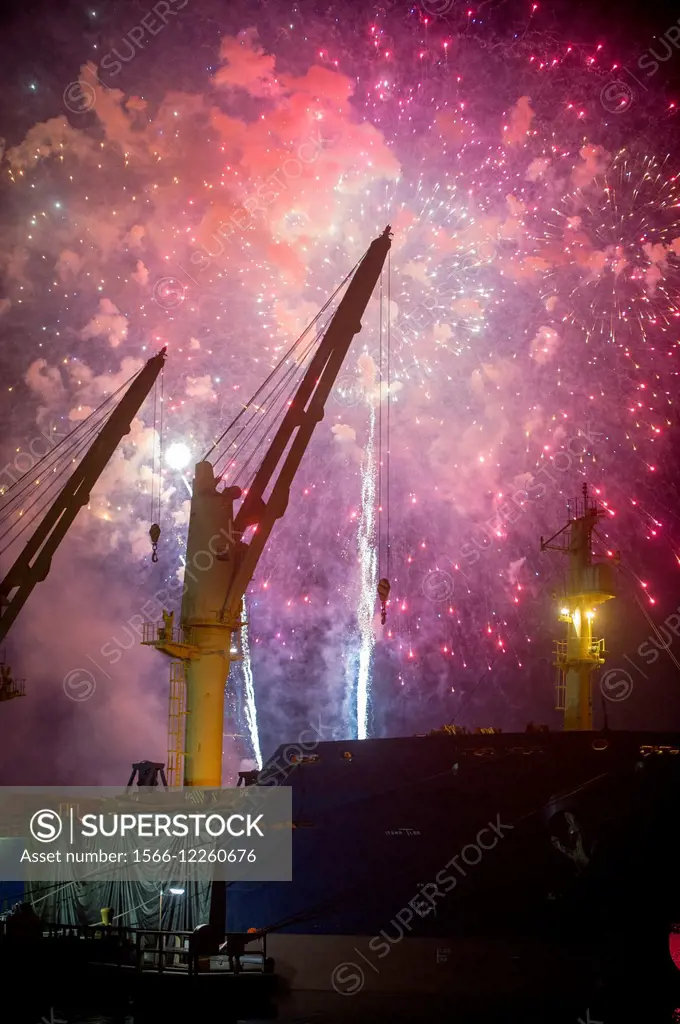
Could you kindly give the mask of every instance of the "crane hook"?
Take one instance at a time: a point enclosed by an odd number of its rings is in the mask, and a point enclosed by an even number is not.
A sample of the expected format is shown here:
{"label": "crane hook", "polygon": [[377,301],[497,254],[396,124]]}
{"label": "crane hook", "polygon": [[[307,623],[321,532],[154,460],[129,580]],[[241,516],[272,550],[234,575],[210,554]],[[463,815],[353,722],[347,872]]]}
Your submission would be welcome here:
{"label": "crane hook", "polygon": [[390,582],[385,578],[381,578],[377,588],[378,594],[381,604],[381,624],[385,626],[386,620],[386,607],[390,591]]}
{"label": "crane hook", "polygon": [[160,528],[158,524],[152,524],[149,531],[152,544],[152,562],[158,562],[157,547],[161,532]]}

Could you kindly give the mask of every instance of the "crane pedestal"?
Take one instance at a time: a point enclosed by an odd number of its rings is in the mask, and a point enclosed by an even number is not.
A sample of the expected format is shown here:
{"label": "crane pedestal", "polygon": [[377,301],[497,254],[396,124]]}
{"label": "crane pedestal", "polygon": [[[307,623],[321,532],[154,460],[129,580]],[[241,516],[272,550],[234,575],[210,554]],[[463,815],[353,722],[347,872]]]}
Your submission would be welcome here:
{"label": "crane pedestal", "polygon": [[188,537],[180,628],[172,627],[169,616],[164,616],[164,624],[146,623],[142,643],[172,658],[170,696],[168,775],[170,786],[184,785],[219,788],[222,784],[223,724],[226,686],[231,664],[242,657],[239,644],[242,617],[231,615],[222,608],[239,560],[240,548],[233,528],[233,503],[241,494],[239,488],[226,488],[219,492],[212,465],[206,461],[196,465]]}

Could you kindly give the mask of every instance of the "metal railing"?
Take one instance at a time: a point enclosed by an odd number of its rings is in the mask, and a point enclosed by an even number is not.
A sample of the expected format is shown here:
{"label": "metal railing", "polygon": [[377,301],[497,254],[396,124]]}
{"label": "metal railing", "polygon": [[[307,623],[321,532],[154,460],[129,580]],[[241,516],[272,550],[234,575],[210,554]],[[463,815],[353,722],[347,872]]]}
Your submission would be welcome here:
{"label": "metal railing", "polygon": [[[588,645],[587,654],[589,658],[600,658],[604,656],[605,652],[605,639],[594,640]],[[566,661],[570,653],[569,648],[571,642],[576,646],[576,641],[561,640],[563,641],[556,641],[555,653],[558,661]]]}
{"label": "metal railing", "polygon": [[191,627],[174,626],[168,629],[162,622],[144,622],[142,625],[142,639],[141,643],[144,645],[150,645],[166,643],[173,643],[183,645],[191,645],[192,641],[192,631]]}
{"label": "metal railing", "polygon": [[20,697],[25,696],[25,679],[10,679],[4,680],[0,686],[0,701],[4,701]]}
{"label": "metal railing", "polygon": [[[46,946],[55,945],[69,951],[69,962],[76,961],[82,966],[101,966],[146,973],[171,973],[191,976],[208,973],[233,974],[261,974],[267,972],[266,935],[241,937],[260,947],[251,951],[246,949],[240,956],[232,956],[231,961],[226,951],[210,955],[192,948],[192,932],[178,929],[152,930],[100,925],[90,926],[43,924],[42,939],[38,937],[34,941]],[[11,944],[14,938],[7,932],[7,921],[0,921],[0,940]]]}

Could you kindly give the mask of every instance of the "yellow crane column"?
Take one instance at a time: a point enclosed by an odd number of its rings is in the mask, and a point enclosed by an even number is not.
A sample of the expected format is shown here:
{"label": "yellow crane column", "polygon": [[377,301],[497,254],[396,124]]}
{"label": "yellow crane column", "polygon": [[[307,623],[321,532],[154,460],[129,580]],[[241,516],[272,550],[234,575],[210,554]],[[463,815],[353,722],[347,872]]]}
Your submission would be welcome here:
{"label": "yellow crane column", "polygon": [[231,486],[218,493],[212,465],[206,461],[196,464],[188,535],[184,593],[181,612],[181,626],[190,633],[192,647],[197,652],[186,664],[186,753],[184,761],[184,785],[217,788],[222,785],[222,762],[225,690],[232,661],[239,658],[238,638],[242,624],[240,615],[232,619],[222,613],[224,598],[230,587],[238,555],[238,547],[233,528],[233,501],[242,496],[239,488]]}

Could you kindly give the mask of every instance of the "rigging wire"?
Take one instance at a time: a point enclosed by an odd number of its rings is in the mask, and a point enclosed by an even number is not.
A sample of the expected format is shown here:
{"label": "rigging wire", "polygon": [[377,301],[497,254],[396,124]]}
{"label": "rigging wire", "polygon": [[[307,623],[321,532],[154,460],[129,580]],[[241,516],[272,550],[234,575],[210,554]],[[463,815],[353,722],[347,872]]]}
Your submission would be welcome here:
{"label": "rigging wire", "polygon": [[160,425],[159,448],[159,468],[158,491],[158,522],[160,522],[161,512],[162,490],[163,454],[164,432],[164,367],[162,367],[160,374]]}
{"label": "rigging wire", "polygon": [[304,338],[329,307],[337,295],[353,275],[365,257],[365,253],[332,294],[310,323],[287,351],[262,384],[216,440],[205,455],[202,461],[207,461],[209,457],[249,408],[258,398],[262,392],[287,361],[293,354]]}
{"label": "rigging wire", "polygon": [[[19,519],[9,524],[6,530],[0,534],[0,541],[7,537],[20,523],[24,524],[20,530],[11,537],[6,546],[0,550],[0,554],[4,554],[31,525],[36,519],[45,514],[49,505],[54,499],[50,495],[61,480],[70,469],[76,457],[84,453],[89,445],[90,440],[94,433],[94,427],[75,445],[74,456],[42,490],[37,492],[35,498],[26,507],[17,512]],[[27,518],[24,514],[34,507],[37,503],[41,504],[33,515]],[[69,481],[65,481],[64,486]]]}
{"label": "rigging wire", "polygon": [[[50,495],[68,471],[75,472],[72,467],[78,456],[83,455],[89,447],[91,440],[97,436],[102,425],[106,423],[113,409],[101,419],[92,423],[82,437],[74,439],[68,449],[60,454],[60,458],[65,458],[62,467],[57,472],[57,465],[51,471],[56,474],[50,482],[41,490],[35,492],[35,498],[25,508],[9,510],[4,517],[5,523],[9,518],[11,514],[18,515],[19,519],[9,523],[6,529],[0,535],[0,541],[8,536],[18,526],[19,521],[23,524],[21,529],[12,537],[4,548],[0,550],[0,554],[5,553],[37,518],[45,513],[50,502],[54,500]],[[26,518],[25,513],[39,503],[39,507],[32,517]],[[20,495],[16,494],[10,504],[14,503]],[[40,479],[33,481],[34,485],[40,485]],[[80,424],[76,429],[80,429],[84,424]],[[72,437],[76,430],[67,436]],[[84,423],[90,422],[91,416]],[[67,462],[65,457],[70,454]],[[96,412],[101,411],[101,406]]]}
{"label": "rigging wire", "polygon": [[158,381],[156,380],[154,387],[153,416],[153,435],[152,458],[152,466],[150,508],[150,522],[154,524],[155,502],[156,461],[157,417],[157,407]]}
{"label": "rigging wire", "polygon": [[[275,383],[271,391],[264,394],[261,402],[255,407],[255,411],[227,447],[224,452],[217,457],[216,462],[225,456],[227,449],[234,446],[238,438],[254,420],[258,420],[260,414],[266,416],[269,411],[264,409],[265,403],[286,385],[288,379],[293,378],[293,385],[295,385],[295,376],[300,369],[304,367],[304,363],[313,347],[318,341],[323,332],[317,332],[302,353],[302,357],[295,360],[285,372],[281,383]],[[268,382],[272,381],[281,368],[292,351],[297,348],[301,341],[311,328],[311,323],[288,352],[274,369],[265,382],[226,429],[220,440],[225,437],[229,431],[245,414]],[[246,440],[251,438],[255,430],[251,430]],[[219,441],[213,447],[212,452]]]}
{"label": "rigging wire", "polygon": [[[379,343],[379,354],[380,366],[378,396],[379,408],[379,460],[378,483],[378,572],[379,580],[377,588],[381,609],[381,624],[385,626],[387,614],[387,605],[391,588],[390,579],[390,502],[389,487],[390,453],[389,419],[390,413],[390,358],[391,352],[390,309],[391,267],[390,257],[388,252],[387,285],[388,300],[386,332],[383,327],[383,273],[380,280]],[[386,479],[386,527],[385,544],[386,572],[383,576],[381,570],[382,558],[382,514],[383,472]],[[385,449],[383,454],[383,439],[382,416],[383,393],[387,402]],[[386,389],[383,385],[383,337],[386,333],[386,352],[387,373]]]}
{"label": "rigging wire", "polygon": [[[160,381],[160,424],[157,431],[157,416],[158,378],[154,387],[154,403],[152,473],[151,500],[151,524],[149,532],[152,548],[152,563],[158,562],[157,548],[161,533],[160,523],[161,513],[163,432],[164,394],[163,390],[164,384],[163,368],[161,368]],[[156,436],[158,436],[158,490],[157,509],[155,499],[156,465]]]}
{"label": "rigging wire", "polygon": [[390,521],[390,421],[391,399],[391,319],[390,315],[391,305],[391,249],[388,254],[387,301],[388,305],[387,328],[387,415],[386,447],[386,485],[387,527],[386,544],[387,578],[390,579],[391,569],[391,544]]}
{"label": "rigging wire", "polygon": [[[272,426],[267,426],[266,430],[272,429],[292,400],[307,367],[301,362],[288,372],[288,380],[284,377],[282,383],[277,387],[278,393],[273,392],[270,406],[263,414],[263,418],[256,422],[250,433],[237,451],[242,450],[250,439],[254,436],[259,426],[264,426],[265,419],[269,416],[272,421]],[[260,442],[257,443],[246,460],[239,469],[233,482],[241,480],[246,469],[258,455]],[[302,358],[307,359],[314,349],[318,336],[311,341]],[[249,487],[257,474],[257,468],[246,478],[245,487]],[[296,374],[295,370],[302,370]],[[274,405],[277,401],[279,406]]]}
{"label": "rigging wire", "polygon": [[383,557],[382,516],[383,454],[383,422],[382,413],[383,381],[383,314],[384,292],[384,275],[381,271],[379,295],[379,356],[378,379],[378,510],[378,578],[382,578]]}
{"label": "rigging wire", "polygon": [[[99,419],[89,422],[98,410],[87,419],[59,443],[63,444],[71,438],[71,443],[62,451],[58,453],[54,466],[49,466],[50,460],[57,450],[56,448],[43,458],[47,460],[40,474],[34,479],[28,479],[24,485],[11,499],[8,503],[5,511],[0,518],[0,523],[12,516],[12,506],[29,496],[40,483],[46,472],[63,474],[74,462],[73,454],[82,446],[83,438],[89,439],[94,438],[101,427],[106,422],[112,411],[104,412]],[[76,432],[89,423],[88,429],[78,437]],[[17,483],[22,482],[23,476]]]}
{"label": "rigging wire", "polygon": [[[228,447],[215,458],[215,466],[229,454],[229,448],[233,448],[231,465],[235,457],[243,450],[259,428],[272,413],[272,406],[264,407],[269,403],[278,401],[283,389],[290,385],[287,392],[284,396],[284,403],[291,397],[300,377],[307,371],[304,363],[320,336],[316,334],[303,353],[301,358],[288,368],[280,381],[263,397],[262,404],[257,406],[250,417],[237,433]],[[239,437],[250,427],[245,439],[237,444]],[[229,467],[225,467],[220,476],[224,477]]]}
{"label": "rigging wire", "polygon": [[[2,493],[9,496],[15,488],[19,488],[0,515],[0,524],[10,513],[11,505],[24,493],[40,482],[28,477],[28,473],[32,473],[45,462],[46,467],[55,456],[60,458],[76,445],[80,444],[78,440],[73,441],[69,449],[63,451],[59,450],[83,428],[87,426],[122,390],[130,385],[141,373],[141,369],[125,382],[111,395],[106,398],[86,419],[81,422],[55,445],[53,449],[40,458],[36,464]],[[110,416],[113,409],[105,415]],[[90,425],[87,431],[93,430]]]}

